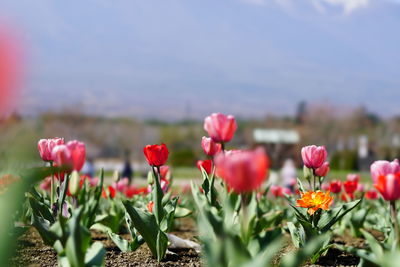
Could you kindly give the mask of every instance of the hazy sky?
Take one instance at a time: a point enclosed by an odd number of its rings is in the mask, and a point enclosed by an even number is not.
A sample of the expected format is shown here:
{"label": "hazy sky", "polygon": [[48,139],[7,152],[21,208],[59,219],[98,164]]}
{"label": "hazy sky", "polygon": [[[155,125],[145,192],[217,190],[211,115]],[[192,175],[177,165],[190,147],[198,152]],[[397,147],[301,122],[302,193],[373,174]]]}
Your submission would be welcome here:
{"label": "hazy sky", "polygon": [[14,26],[23,41],[28,60],[26,85],[24,89],[22,110],[26,113],[77,106],[87,112],[111,115],[131,115],[140,117],[181,118],[188,114],[199,117],[218,111],[244,116],[262,116],[267,113],[288,114],[293,113],[299,101],[326,102],[343,107],[365,105],[370,110],[385,116],[400,114],[400,1],[370,0],[162,0],[71,0],[65,1],[43,0],[1,0],[0,5],[0,20]]}

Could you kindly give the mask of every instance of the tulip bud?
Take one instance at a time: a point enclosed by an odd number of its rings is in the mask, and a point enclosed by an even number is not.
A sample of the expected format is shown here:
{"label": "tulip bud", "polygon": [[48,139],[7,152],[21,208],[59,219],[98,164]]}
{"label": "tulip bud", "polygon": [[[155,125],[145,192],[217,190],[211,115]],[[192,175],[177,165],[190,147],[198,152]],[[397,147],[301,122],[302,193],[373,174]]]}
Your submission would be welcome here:
{"label": "tulip bud", "polygon": [[115,170],[113,173],[112,180],[116,182],[120,179],[120,175],[118,171],[119,170]]}
{"label": "tulip bud", "polygon": [[148,184],[151,185],[154,183],[154,176],[152,171],[149,171],[147,177]]}
{"label": "tulip bud", "polygon": [[213,156],[217,154],[221,151],[222,147],[223,146],[219,143],[213,141],[212,138],[208,138],[204,136],[202,138],[201,145],[204,152],[206,154],[210,156]]}
{"label": "tulip bud", "polygon": [[329,171],[330,170],[329,163],[330,162],[324,162],[320,167],[315,170],[315,174],[320,177],[325,177]]}
{"label": "tulip bud", "polygon": [[79,193],[80,189],[80,177],[79,173],[75,170],[74,170],[71,175],[71,178],[69,182],[69,191],[72,196],[76,196]]}

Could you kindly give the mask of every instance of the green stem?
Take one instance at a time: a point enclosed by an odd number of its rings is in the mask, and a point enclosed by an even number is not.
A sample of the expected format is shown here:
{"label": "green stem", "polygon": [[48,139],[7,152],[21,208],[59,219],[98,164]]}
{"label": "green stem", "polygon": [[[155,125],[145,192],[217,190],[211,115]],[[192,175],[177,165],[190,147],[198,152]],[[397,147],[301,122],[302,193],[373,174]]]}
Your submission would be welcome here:
{"label": "green stem", "polygon": [[221,150],[224,154],[225,152],[225,143],[223,142],[221,142]]}
{"label": "green stem", "polygon": [[163,217],[163,209],[162,204],[163,192],[161,186],[161,179],[160,168],[161,167],[157,166],[156,167],[152,167],[154,176],[155,178],[155,182],[154,186],[153,191],[154,213],[158,226],[161,222]]}
{"label": "green stem", "polygon": [[390,209],[391,213],[392,221],[394,227],[395,235],[395,243],[397,247],[399,244],[399,233],[400,235],[399,229],[399,225],[398,221],[396,205],[394,200],[390,201]]}
{"label": "green stem", "polygon": [[246,193],[242,193],[241,196],[241,200],[242,218],[242,233],[243,239],[247,245],[248,241],[248,218],[247,201],[247,197]]}
{"label": "green stem", "polygon": [[[55,184],[54,177],[54,171],[52,168],[51,173],[51,185],[50,202],[51,205],[50,206],[51,210],[53,208],[54,198],[54,188]],[[50,167],[53,168],[53,163],[54,162],[50,161]]]}

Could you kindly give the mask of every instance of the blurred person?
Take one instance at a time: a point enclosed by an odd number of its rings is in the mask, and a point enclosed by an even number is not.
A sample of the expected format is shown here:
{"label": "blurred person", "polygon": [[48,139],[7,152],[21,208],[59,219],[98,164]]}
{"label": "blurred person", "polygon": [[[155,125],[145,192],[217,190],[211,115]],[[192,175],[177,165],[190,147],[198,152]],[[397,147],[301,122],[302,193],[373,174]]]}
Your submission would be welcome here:
{"label": "blurred person", "polygon": [[90,178],[93,178],[95,175],[95,170],[93,160],[92,158],[89,158],[85,163],[82,169],[82,174],[86,175]]}
{"label": "blurred person", "polygon": [[295,166],[294,161],[291,159],[286,159],[280,172],[280,175],[282,179],[282,183],[284,187],[289,188],[293,193],[294,186],[296,183],[297,174],[297,170]]}
{"label": "blurred person", "polygon": [[124,167],[123,168],[121,177],[124,178],[128,178],[129,182],[129,184],[131,184],[133,176],[133,168],[131,167],[130,158],[130,154],[128,150],[126,150],[125,153]]}

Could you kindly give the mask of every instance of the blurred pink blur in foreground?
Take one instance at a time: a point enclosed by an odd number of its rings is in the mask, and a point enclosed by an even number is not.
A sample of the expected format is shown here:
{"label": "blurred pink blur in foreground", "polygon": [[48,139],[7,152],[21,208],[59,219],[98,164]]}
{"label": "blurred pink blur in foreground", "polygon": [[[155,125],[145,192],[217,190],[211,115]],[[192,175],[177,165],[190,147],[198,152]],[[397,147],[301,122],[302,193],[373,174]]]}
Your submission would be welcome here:
{"label": "blurred pink blur in foreground", "polygon": [[0,25],[0,118],[1,118],[11,112],[12,112],[15,107],[18,95],[18,91],[21,80],[21,61],[19,45],[18,44],[10,30]]}

